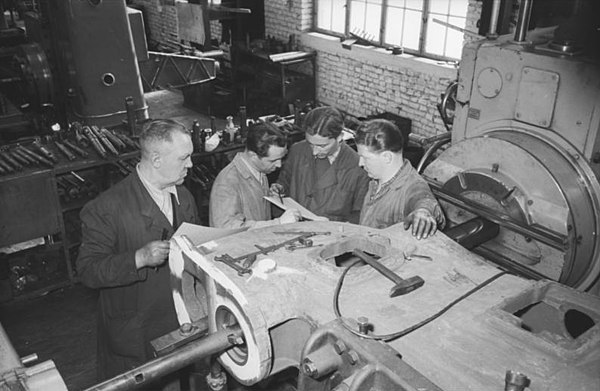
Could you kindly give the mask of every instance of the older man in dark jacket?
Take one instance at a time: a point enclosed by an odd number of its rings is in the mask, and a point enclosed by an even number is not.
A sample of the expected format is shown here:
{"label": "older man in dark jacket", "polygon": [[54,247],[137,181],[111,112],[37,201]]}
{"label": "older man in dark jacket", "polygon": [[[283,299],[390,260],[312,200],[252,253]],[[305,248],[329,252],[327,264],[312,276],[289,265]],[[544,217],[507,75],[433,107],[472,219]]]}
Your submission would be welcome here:
{"label": "older man in dark jacket", "polygon": [[166,261],[169,250],[169,238],[182,222],[197,223],[197,213],[193,196],[182,185],[188,169],[192,167],[191,156],[193,148],[190,135],[184,126],[173,120],[156,120],[146,125],[140,137],[141,161],[133,173],[86,205],[81,212],[82,228],[82,241],[77,262],[77,269],[81,280],[86,286],[100,289],[98,321],[98,379],[102,380],[138,366],[152,357],[149,341],[173,330],[178,327],[170,286],[170,273]]}

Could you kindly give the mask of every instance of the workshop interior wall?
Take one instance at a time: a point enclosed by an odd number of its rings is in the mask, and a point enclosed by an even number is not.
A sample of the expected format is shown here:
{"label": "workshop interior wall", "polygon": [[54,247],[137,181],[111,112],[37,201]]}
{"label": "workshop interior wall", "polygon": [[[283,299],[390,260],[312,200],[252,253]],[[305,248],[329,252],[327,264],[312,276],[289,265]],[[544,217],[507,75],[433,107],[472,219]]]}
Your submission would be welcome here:
{"label": "workshop interior wall", "polygon": [[[265,0],[265,34],[286,42],[293,33],[300,48],[306,50],[317,50],[317,100],[321,103],[335,106],[358,117],[384,112],[389,112],[412,119],[412,133],[423,136],[431,136],[445,131],[436,106],[449,83],[457,77],[456,67],[406,55],[395,56],[386,51],[355,47],[351,50],[342,49],[339,39],[309,32],[312,24],[313,0]],[[177,32],[176,8],[172,6],[162,5],[156,0],[134,0],[133,3],[143,6],[150,29],[152,39],[159,40],[173,39]],[[481,12],[481,1],[470,0],[466,29],[476,32]],[[221,27],[219,21],[211,21],[211,37],[220,41]],[[465,42],[472,38],[465,37]]]}

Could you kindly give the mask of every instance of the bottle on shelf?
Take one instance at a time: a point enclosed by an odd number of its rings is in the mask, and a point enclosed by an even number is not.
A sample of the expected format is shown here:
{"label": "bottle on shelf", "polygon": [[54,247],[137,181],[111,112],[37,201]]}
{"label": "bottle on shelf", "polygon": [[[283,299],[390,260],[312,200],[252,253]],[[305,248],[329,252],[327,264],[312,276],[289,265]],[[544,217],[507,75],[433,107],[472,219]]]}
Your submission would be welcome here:
{"label": "bottle on shelf", "polygon": [[227,123],[225,127],[225,131],[229,136],[229,140],[232,142],[236,141],[238,131],[238,127],[234,124],[233,120],[233,116],[228,116],[226,117]]}

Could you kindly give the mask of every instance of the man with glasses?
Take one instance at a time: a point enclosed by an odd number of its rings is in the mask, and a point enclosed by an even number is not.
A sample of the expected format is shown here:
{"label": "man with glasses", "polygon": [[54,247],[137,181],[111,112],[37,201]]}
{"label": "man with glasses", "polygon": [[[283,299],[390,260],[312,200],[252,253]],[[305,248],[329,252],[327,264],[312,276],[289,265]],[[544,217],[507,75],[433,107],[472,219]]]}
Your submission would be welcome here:
{"label": "man with glasses", "polygon": [[292,146],[277,181],[271,187],[271,192],[289,196],[314,213],[334,221],[342,221],[354,223],[358,223],[363,201],[368,188],[369,179],[365,172],[358,167],[358,154],[342,141],[343,116],[337,109],[330,107],[320,107],[310,111],[304,120],[305,140],[297,143]]}

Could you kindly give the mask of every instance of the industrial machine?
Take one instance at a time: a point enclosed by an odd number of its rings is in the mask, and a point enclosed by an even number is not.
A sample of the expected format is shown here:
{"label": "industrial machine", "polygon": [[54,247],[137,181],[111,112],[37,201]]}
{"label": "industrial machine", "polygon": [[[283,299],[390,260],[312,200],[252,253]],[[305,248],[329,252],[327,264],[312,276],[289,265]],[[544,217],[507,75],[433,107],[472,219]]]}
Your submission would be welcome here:
{"label": "industrial machine", "polygon": [[451,228],[478,216],[500,225],[498,235],[472,246],[473,251],[532,278],[544,278],[599,294],[600,254],[600,58],[597,27],[590,33],[596,37],[595,45],[586,47],[571,36],[564,36],[566,28],[542,30],[526,35],[531,2],[524,0],[520,16],[521,20],[515,35],[474,42],[465,46],[461,62],[451,143],[424,171],[438,197],[442,200]]}
{"label": "industrial machine", "polygon": [[[382,230],[335,222],[304,222],[194,240],[191,229],[173,239],[169,262],[173,273],[174,299],[182,328],[154,342],[157,358],[148,364],[91,388],[95,390],[130,389],[150,383],[154,379],[211,355],[232,379],[248,387],[279,376],[287,379],[287,387],[298,391],[421,390],[597,390],[600,386],[600,302],[598,295],[600,270],[600,57],[569,39],[558,39],[551,29],[526,34],[531,1],[523,0],[516,34],[470,43],[465,47],[457,86],[456,111],[449,147],[440,152],[443,143],[436,143],[426,156],[439,155],[431,164],[422,164],[423,173],[442,202],[450,224],[446,232],[419,242],[399,225]],[[225,382],[215,369],[208,380],[211,389],[223,389]]]}

